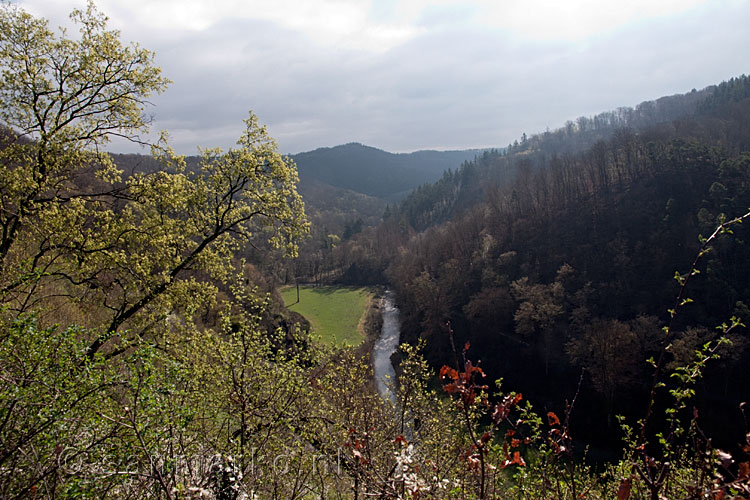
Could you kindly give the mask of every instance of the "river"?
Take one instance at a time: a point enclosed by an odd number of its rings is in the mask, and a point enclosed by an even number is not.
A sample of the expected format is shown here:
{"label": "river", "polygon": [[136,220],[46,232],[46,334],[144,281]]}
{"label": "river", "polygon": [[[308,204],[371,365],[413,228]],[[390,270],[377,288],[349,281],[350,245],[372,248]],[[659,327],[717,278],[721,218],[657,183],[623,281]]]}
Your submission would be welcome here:
{"label": "river", "polygon": [[378,390],[382,397],[396,404],[396,395],[394,390],[395,378],[395,371],[390,357],[398,348],[400,336],[399,309],[395,306],[393,293],[389,289],[385,294],[382,311],[383,321],[380,335],[373,348],[373,356],[374,374]]}

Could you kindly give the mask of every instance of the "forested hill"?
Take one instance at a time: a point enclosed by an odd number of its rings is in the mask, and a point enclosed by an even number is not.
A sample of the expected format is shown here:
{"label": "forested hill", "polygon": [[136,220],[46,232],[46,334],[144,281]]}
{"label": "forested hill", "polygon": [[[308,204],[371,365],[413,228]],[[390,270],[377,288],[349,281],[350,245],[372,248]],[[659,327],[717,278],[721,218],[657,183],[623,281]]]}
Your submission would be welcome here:
{"label": "forested hill", "polygon": [[[615,137],[650,130],[660,126],[679,126],[680,122],[700,116],[706,116],[723,100],[740,96],[747,92],[745,78],[741,77],[721,85],[710,86],[704,89],[643,102],[634,107],[622,107],[590,117],[582,116],[553,131],[547,131],[529,136],[525,134],[502,150],[485,151],[473,161],[466,161],[459,170],[446,171],[441,179],[434,183],[421,186],[402,202],[399,212],[415,229],[420,230],[445,221],[482,200],[487,187],[496,188],[502,187],[515,178],[519,167],[545,166],[551,159],[584,152],[599,142],[608,141]],[[702,126],[710,128],[710,123],[704,122]]]}
{"label": "forested hill", "polygon": [[[297,166],[301,189],[310,191],[323,188],[328,189],[343,190],[381,199],[390,202],[401,200],[418,186],[437,181],[447,170],[455,170],[465,162],[473,160],[485,151],[477,149],[450,151],[423,150],[410,153],[392,153],[358,143],[350,143],[333,147],[319,148],[312,151],[299,153],[291,156]],[[127,172],[138,171],[152,172],[161,168],[159,162],[148,155],[130,154],[115,154],[114,156],[119,166]],[[186,159],[188,168],[193,170],[197,169],[200,157],[189,155]]]}
{"label": "forested hill", "polygon": [[455,169],[465,161],[474,159],[476,155],[481,154],[482,150],[446,151],[421,151],[405,154],[395,154],[357,143],[351,143],[330,148],[320,148],[313,151],[301,153],[291,156],[297,165],[302,185],[316,181],[375,197],[392,201],[401,199],[413,189],[420,185],[438,180],[445,170]]}
{"label": "forested hill", "polygon": [[[386,204],[400,201],[418,186],[437,181],[444,172],[456,170],[464,163],[484,153],[482,150],[440,151],[425,150],[408,153],[392,153],[357,143],[328,147],[293,155],[300,176],[299,189],[305,201],[308,214],[314,223],[313,231],[323,230],[323,237],[330,233],[344,235],[347,226],[366,226],[378,224]],[[135,172],[153,172],[162,168],[160,162],[148,155],[134,154],[113,154],[115,161],[128,175]],[[187,156],[186,161],[188,170],[199,170],[200,156]]]}
{"label": "forested hill", "polygon": [[[379,227],[353,238],[341,252],[344,281],[385,279],[398,293],[405,340],[426,339],[425,353],[435,366],[453,362],[452,346],[471,342],[469,356],[480,359],[491,380],[503,377],[507,388],[523,391],[545,407],[561,412],[582,382],[574,427],[579,436],[594,437],[594,443],[618,438],[613,417],[620,412],[638,418],[648,395],[651,369],[643,360],[656,355],[678,290],[674,272],[687,273],[699,249],[699,235],[709,236],[725,215],[730,218],[744,214],[750,206],[750,81],[744,76],[707,89],[672,98],[667,120],[659,120],[661,104],[612,113],[607,125],[596,118],[524,140],[505,153],[489,152],[409,196]],[[739,227],[733,236],[723,236],[701,263],[700,272],[687,292],[696,301],[680,311],[668,363],[672,367],[689,361],[695,348],[716,336],[716,327],[734,315],[750,322],[750,227]],[[711,415],[703,423],[731,443],[743,426],[736,405],[749,399],[750,345],[745,330],[732,333],[733,347],[722,350],[722,361],[712,364],[699,388],[699,408]]]}

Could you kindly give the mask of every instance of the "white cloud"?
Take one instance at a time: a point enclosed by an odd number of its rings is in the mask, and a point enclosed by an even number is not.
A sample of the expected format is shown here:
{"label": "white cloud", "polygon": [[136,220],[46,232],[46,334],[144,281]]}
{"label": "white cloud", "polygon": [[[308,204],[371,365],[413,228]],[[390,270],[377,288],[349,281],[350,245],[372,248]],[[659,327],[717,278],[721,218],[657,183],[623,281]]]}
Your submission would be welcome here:
{"label": "white cloud", "polygon": [[675,14],[687,11],[709,0],[631,0],[623,1],[601,0],[567,0],[563,1],[547,0],[512,0],[500,2],[484,0],[481,8],[486,15],[482,18],[487,24],[508,30],[520,37],[531,40],[576,41],[611,32],[631,23]]}
{"label": "white cloud", "polygon": [[[122,30],[124,40],[135,40],[157,53],[156,62],[174,82],[164,95],[154,98],[155,128],[170,129],[178,151],[194,154],[197,145],[233,147],[249,108],[254,110],[278,140],[282,151],[291,153],[355,140],[398,152],[430,147],[470,147],[506,144],[521,135],[559,126],[569,119],[715,83],[748,71],[746,54],[737,48],[750,45],[750,33],[743,22],[750,17],[750,0],[629,0],[625,1],[459,0],[252,0],[181,0],[96,0],[101,10],[110,16],[112,26]],[[51,18],[53,26],[64,22],[71,8],[85,6],[84,0],[20,0],[32,13]]]}
{"label": "white cloud", "polygon": [[461,2],[454,0],[400,0],[394,10],[399,18],[415,22],[425,12],[435,8],[451,11],[472,11],[474,24],[505,31],[523,40],[538,41],[578,41],[612,32],[630,23],[677,14],[688,11],[700,5],[710,4],[711,0],[476,0],[469,2]]}
{"label": "white cloud", "polygon": [[[118,0],[100,0],[96,3],[103,11],[112,15],[114,23],[122,26],[135,24],[143,34],[151,33],[158,37],[166,33],[207,31],[227,20],[237,21],[248,20],[269,22],[286,29],[301,33],[313,43],[328,46],[344,43],[351,47],[376,52],[385,51],[419,34],[420,28],[396,21],[386,23],[376,22],[369,18],[369,0],[307,0],[303,2],[295,0],[225,0],[209,2],[202,0],[132,0],[125,2]],[[58,6],[64,2],[58,0],[25,0],[24,5]]]}
{"label": "white cloud", "polygon": [[[276,0],[144,0],[98,0],[99,8],[113,16],[114,25],[132,28],[159,37],[162,33],[210,30],[224,20],[247,20],[266,21],[303,34],[313,42],[325,46],[345,44],[349,48],[380,52],[387,51],[424,33],[425,16],[438,10],[448,14],[446,20],[505,31],[522,40],[545,41],[577,41],[611,32],[631,23],[678,14],[708,3],[719,9],[722,4],[741,3],[745,0],[712,1],[708,0],[478,0],[463,3],[456,0]],[[84,0],[21,0],[33,12],[62,21],[72,6],[84,6]]]}

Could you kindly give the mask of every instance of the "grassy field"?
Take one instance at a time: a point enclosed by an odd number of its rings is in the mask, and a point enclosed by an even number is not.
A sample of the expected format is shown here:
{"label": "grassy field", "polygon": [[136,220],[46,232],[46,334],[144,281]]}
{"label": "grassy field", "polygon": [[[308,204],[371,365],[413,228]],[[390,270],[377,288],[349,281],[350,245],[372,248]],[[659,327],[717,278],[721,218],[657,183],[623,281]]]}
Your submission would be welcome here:
{"label": "grassy field", "polygon": [[365,288],[356,288],[329,286],[320,287],[300,286],[300,300],[297,304],[296,288],[291,286],[281,289],[281,295],[288,308],[301,314],[310,322],[315,336],[320,336],[324,342],[334,343],[338,345],[358,345],[363,341],[364,335],[360,327],[360,321],[372,296],[372,292]]}

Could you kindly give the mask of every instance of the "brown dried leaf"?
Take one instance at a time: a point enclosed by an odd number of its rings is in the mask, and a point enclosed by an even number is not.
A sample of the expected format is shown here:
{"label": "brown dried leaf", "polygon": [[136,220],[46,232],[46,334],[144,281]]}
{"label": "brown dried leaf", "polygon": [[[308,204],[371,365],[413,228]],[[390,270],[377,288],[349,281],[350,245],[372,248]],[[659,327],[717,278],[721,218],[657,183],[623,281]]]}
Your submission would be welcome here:
{"label": "brown dried leaf", "polygon": [[617,500],[627,500],[629,499],[632,487],[632,478],[627,478],[622,480],[618,489],[617,494]]}

